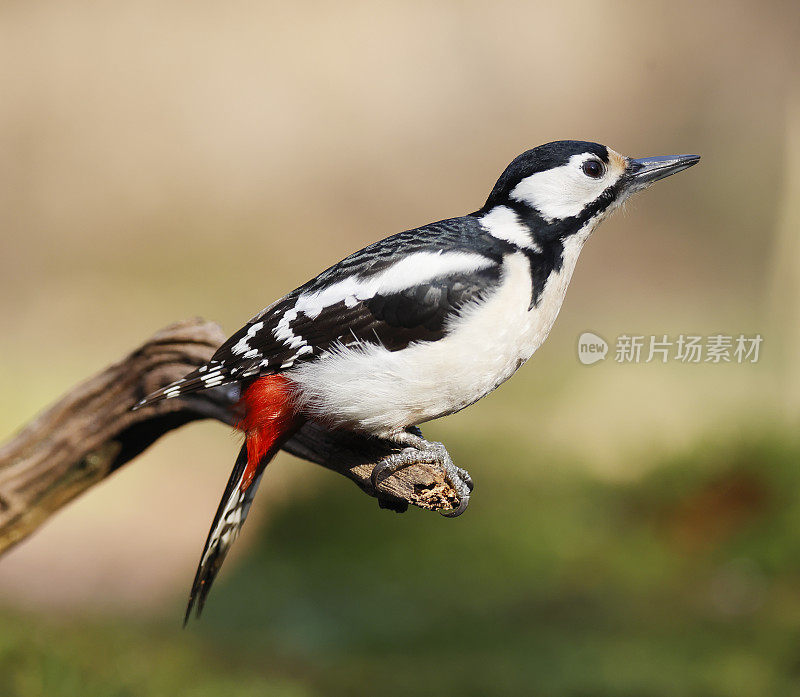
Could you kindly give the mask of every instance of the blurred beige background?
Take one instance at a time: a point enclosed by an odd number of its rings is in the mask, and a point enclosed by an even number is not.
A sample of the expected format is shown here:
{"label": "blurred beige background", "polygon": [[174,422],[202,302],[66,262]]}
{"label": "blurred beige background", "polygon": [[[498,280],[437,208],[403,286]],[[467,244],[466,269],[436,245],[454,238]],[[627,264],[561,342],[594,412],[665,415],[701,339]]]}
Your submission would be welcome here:
{"label": "blurred beige background", "polygon": [[[612,477],[632,478],[647,468],[650,449],[675,450],[709,429],[735,434],[756,424],[796,423],[798,283],[800,204],[800,91],[798,87],[798,10],[795,2],[669,3],[356,3],[143,2],[102,4],[65,0],[39,3],[5,2],[0,7],[0,235],[0,318],[0,436],[6,437],[64,391],[172,320],[200,314],[233,331],[262,307],[354,249],[387,234],[478,208],[507,162],[530,146],[560,138],[595,140],[634,156],[699,152],[701,165],[652,189],[600,229],[584,253],[556,329],[534,360],[494,396],[427,431],[453,445],[467,432],[484,432],[486,439],[518,438],[521,473],[527,453],[569,452],[572,463]],[[220,425],[206,424],[175,433],[109,481],[74,503],[0,563],[0,592],[10,604],[44,604],[75,612],[91,607],[129,612],[173,602],[186,588],[237,447]],[[576,337],[586,329],[613,341],[618,334],[763,333],[763,360],[755,366],[579,364]],[[273,465],[255,516],[268,517],[270,498],[291,496],[299,478],[331,477],[284,455]],[[470,465],[479,484],[494,462]]]}

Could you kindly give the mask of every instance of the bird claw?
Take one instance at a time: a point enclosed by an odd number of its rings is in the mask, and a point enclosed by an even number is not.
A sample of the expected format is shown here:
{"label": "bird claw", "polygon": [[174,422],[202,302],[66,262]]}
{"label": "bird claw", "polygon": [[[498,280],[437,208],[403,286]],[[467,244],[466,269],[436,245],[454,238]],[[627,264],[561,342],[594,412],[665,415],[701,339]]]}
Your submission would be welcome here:
{"label": "bird claw", "polygon": [[401,451],[388,456],[376,463],[372,470],[370,477],[370,481],[373,488],[377,491],[380,483],[387,478],[396,472],[406,467],[426,460],[420,458],[423,452],[415,447],[406,447]]}
{"label": "bird claw", "polygon": [[462,514],[468,507],[471,492],[474,486],[472,479],[467,471],[454,465],[450,456],[443,444],[438,442],[429,442],[414,434],[409,438],[403,438],[403,442],[410,442],[414,445],[405,448],[399,452],[388,456],[375,465],[370,476],[372,486],[377,492],[380,483],[399,470],[411,465],[421,463],[432,465],[437,465],[442,469],[445,479],[456,492],[459,500],[458,505],[454,508],[438,512],[445,517],[456,517]]}
{"label": "bird claw", "polygon": [[439,511],[442,516],[452,518],[457,517],[466,511],[474,485],[469,473],[465,470],[454,465],[450,459],[449,454],[447,456],[448,461],[443,465],[445,472],[446,479],[456,491],[459,497],[459,503],[457,507],[449,510]]}

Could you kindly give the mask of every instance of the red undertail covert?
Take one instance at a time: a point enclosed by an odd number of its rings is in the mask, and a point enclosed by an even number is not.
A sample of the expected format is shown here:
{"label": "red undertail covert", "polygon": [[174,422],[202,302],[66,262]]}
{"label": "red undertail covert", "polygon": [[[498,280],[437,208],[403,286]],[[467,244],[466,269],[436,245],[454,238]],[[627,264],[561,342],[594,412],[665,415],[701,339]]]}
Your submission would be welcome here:
{"label": "red undertail covert", "polygon": [[247,452],[247,465],[240,484],[241,492],[246,491],[256,474],[260,462],[267,456],[272,457],[296,428],[298,420],[292,405],[291,387],[288,380],[281,375],[270,375],[259,378],[243,392],[240,403],[244,410],[244,415],[238,426],[245,433]]}

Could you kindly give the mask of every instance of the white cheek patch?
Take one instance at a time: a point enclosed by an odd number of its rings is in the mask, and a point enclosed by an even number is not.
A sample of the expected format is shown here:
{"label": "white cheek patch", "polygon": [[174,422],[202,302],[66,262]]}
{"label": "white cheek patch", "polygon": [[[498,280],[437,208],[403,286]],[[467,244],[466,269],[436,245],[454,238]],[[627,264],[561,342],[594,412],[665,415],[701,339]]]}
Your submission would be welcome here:
{"label": "white cheek patch", "polygon": [[536,173],[520,181],[510,194],[512,199],[528,204],[537,210],[547,222],[558,220],[579,215],[587,205],[596,200],[606,188],[614,184],[620,175],[611,168],[599,179],[594,179],[585,175],[581,169],[582,162],[595,156],[588,153],[571,156],[567,164]]}

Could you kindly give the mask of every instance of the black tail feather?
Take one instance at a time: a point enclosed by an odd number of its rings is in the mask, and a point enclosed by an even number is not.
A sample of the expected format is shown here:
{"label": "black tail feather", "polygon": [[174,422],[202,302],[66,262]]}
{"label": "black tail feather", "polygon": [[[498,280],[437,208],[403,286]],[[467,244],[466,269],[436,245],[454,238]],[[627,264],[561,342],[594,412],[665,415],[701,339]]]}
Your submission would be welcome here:
{"label": "black tail feather", "polygon": [[207,384],[203,381],[202,375],[196,370],[183,378],[172,383],[148,395],[133,406],[131,410],[135,411],[145,406],[149,406],[165,400],[202,390],[207,388]]}
{"label": "black tail feather", "polygon": [[264,469],[274,454],[274,450],[259,463],[258,470],[255,477],[244,493],[240,487],[247,463],[247,446],[242,446],[229,479],[209,532],[191,589],[184,620],[185,627],[196,604],[196,618],[200,617],[212,584],[220,569],[228,552],[243,526],[262,476]]}

